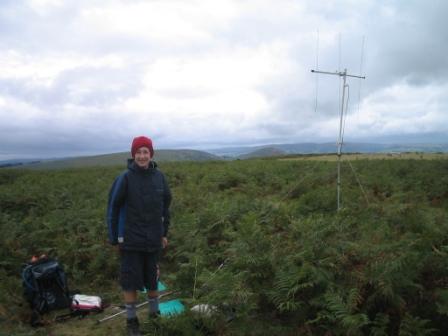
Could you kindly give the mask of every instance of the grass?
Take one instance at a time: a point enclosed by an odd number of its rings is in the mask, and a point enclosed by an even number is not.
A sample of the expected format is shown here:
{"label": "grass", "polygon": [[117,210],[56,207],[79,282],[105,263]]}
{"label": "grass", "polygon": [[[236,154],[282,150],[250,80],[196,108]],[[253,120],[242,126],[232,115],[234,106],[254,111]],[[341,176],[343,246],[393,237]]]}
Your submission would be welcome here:
{"label": "grass", "polygon": [[[55,160],[46,160],[38,163],[21,166],[21,168],[38,169],[66,169],[75,168],[98,167],[121,166],[126,167],[128,158],[130,158],[130,152],[122,152],[120,153],[116,153],[92,156],[78,157]],[[158,162],[175,161],[195,161],[220,160],[221,158],[206,152],[195,150],[162,150],[164,149],[155,151],[154,159]]]}
{"label": "grass", "polygon": [[[448,159],[448,153],[416,153],[410,152],[412,153],[343,153],[341,159],[341,160],[345,161],[360,160],[431,160]],[[308,160],[327,161],[337,161],[338,159],[337,154],[309,154],[311,155],[290,156],[277,158],[278,160],[283,161]]]}
{"label": "grass", "polygon": [[[356,177],[348,164],[343,165],[342,211],[336,212],[336,164],[328,159],[336,156],[313,155],[284,159],[241,160],[203,163],[194,162],[160,163],[173,192],[172,225],[169,235],[170,243],[161,262],[162,280],[169,288],[177,291],[186,308],[185,314],[161,320],[157,327],[154,323],[141,323],[145,335],[317,335],[405,335],[407,330],[413,330],[412,335],[443,335],[448,326],[448,193],[448,159],[431,155],[409,153],[396,157],[346,155],[356,172]],[[60,170],[0,170],[0,335],[123,335],[125,330],[124,316],[97,326],[96,320],[117,310],[111,307],[101,314],[35,329],[28,327],[29,310],[21,295],[20,267],[36,251],[57,257],[65,267],[71,289],[77,288],[84,294],[99,295],[107,302],[121,304],[122,299],[118,283],[118,256],[107,241],[107,231],[104,220],[108,191],[113,180],[123,169],[119,167]],[[229,324],[221,314],[215,318],[197,318],[187,309],[201,302],[234,308],[235,319]],[[146,308],[139,312],[144,322]],[[361,193],[358,178],[365,189]]]}

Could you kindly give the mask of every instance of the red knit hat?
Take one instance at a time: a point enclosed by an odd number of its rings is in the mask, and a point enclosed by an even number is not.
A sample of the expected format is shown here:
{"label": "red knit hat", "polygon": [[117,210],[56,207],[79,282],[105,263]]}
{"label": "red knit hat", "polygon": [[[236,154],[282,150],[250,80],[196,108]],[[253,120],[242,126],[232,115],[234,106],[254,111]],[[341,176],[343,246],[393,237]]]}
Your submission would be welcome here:
{"label": "red knit hat", "polygon": [[152,140],[149,138],[144,136],[140,136],[134,138],[132,143],[131,150],[132,157],[134,158],[137,150],[142,147],[147,147],[149,150],[152,158],[154,154],[154,148],[153,150]]}

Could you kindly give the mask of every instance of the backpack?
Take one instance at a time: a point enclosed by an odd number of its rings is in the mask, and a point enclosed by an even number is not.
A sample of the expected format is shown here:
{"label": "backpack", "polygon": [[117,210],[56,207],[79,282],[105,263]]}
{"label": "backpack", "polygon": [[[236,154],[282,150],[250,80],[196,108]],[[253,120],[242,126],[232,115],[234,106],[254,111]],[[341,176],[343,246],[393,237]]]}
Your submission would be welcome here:
{"label": "backpack", "polygon": [[31,325],[34,326],[40,325],[40,316],[45,313],[57,309],[66,308],[70,306],[71,302],[65,273],[62,266],[56,260],[46,257],[42,257],[38,259],[30,262],[25,265],[22,272],[22,281],[25,299],[28,301],[33,312],[31,319]]}

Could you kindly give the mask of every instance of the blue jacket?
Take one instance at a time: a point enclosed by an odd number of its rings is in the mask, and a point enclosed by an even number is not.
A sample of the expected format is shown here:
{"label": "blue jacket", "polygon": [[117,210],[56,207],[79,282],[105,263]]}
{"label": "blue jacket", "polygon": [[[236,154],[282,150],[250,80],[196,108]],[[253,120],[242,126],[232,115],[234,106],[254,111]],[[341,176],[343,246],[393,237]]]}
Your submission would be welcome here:
{"label": "blue jacket", "polygon": [[112,245],[120,244],[121,248],[125,250],[150,251],[154,251],[161,248],[161,239],[167,235],[170,222],[170,217],[169,208],[171,201],[171,193],[165,178],[162,172],[158,170],[155,162],[150,162],[150,167],[147,169],[141,169],[132,159],[128,161],[128,170],[119,175],[115,180],[110,191],[109,196],[107,214],[107,223],[109,231],[109,240]]}

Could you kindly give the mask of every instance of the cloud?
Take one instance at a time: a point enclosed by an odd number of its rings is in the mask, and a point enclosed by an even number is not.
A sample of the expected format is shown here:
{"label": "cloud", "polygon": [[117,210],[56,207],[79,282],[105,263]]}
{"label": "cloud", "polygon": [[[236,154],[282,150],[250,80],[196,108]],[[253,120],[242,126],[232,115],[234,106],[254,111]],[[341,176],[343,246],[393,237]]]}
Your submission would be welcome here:
{"label": "cloud", "polygon": [[364,103],[362,119],[357,117],[350,126],[349,131],[361,137],[371,134],[387,135],[402,134],[410,134],[436,132],[442,132],[446,130],[446,126],[448,122],[448,116],[446,112],[448,105],[448,100],[445,93],[448,88],[448,84],[441,86],[430,85],[422,86],[410,85],[406,80],[378,91],[366,98]]}
{"label": "cloud", "polygon": [[195,40],[210,40],[212,31],[232,18],[236,13],[236,9],[233,3],[228,1],[201,2],[197,1],[186,2],[182,1],[156,1],[148,2],[116,2],[112,5],[107,7],[100,5],[82,10],[80,17],[82,23],[86,24],[93,30],[102,34],[115,36],[119,35],[136,36],[143,39],[157,42],[167,40],[181,44]]}
{"label": "cloud", "polygon": [[[353,139],[390,137],[394,135],[442,134],[448,130],[446,124],[448,62],[445,42],[448,37],[448,28],[444,17],[448,4],[440,0],[429,3],[411,2],[388,2],[343,0],[331,2],[283,0],[149,1],[93,0],[87,1],[31,0],[26,2],[4,1],[0,10],[0,67],[0,156],[50,156],[127,150],[131,138],[138,134],[150,134],[159,147],[209,147],[215,145],[336,140],[339,114],[340,78],[313,74],[309,70],[316,68],[329,71],[348,69],[351,74],[366,74],[367,80],[349,79],[351,104],[346,121],[346,138]],[[364,62],[361,67],[361,45],[365,36]]]}

